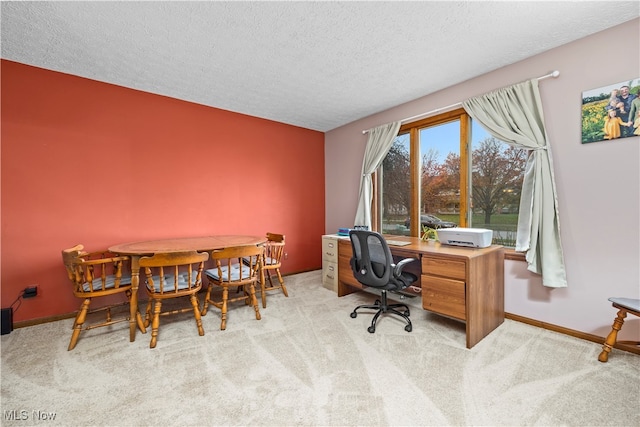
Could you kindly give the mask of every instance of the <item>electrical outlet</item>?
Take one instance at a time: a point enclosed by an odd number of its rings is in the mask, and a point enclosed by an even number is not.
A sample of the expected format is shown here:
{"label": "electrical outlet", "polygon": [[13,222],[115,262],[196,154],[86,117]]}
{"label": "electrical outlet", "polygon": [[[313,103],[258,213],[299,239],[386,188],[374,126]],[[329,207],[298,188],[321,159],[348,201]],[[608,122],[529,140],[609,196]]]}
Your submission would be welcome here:
{"label": "electrical outlet", "polygon": [[32,286],[25,288],[23,294],[23,298],[29,298],[37,296],[38,292],[37,285],[33,285],[35,286]]}
{"label": "electrical outlet", "polygon": [[288,259],[288,253],[285,252],[284,254],[284,258],[285,260]]}

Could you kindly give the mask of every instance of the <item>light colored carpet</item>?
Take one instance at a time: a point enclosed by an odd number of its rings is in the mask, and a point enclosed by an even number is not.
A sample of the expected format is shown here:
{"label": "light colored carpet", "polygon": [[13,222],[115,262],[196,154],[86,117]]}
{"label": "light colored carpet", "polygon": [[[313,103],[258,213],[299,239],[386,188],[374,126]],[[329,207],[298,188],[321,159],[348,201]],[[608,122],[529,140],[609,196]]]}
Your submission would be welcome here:
{"label": "light colored carpet", "polygon": [[[206,336],[200,337],[190,313],[162,318],[157,348],[149,349],[150,334],[138,334],[135,342],[129,343],[126,322],[82,333],[75,351],[66,351],[71,332],[72,319],[15,330],[1,339],[1,402],[3,426],[53,425],[76,426],[104,425],[133,426],[281,425],[526,426],[640,426],[640,356],[613,349],[608,363],[597,362],[600,345],[508,320],[471,350],[465,349],[464,324],[422,311],[417,298],[411,300],[413,332],[405,333],[402,321],[383,316],[374,335],[366,330],[372,316],[363,314],[352,320],[348,315],[355,306],[376,299],[366,291],[340,298],[321,286],[321,271],[286,276],[289,299],[277,291],[269,293],[267,309],[261,309],[262,321],[255,320],[252,308],[238,302],[230,307],[227,331],[219,331],[219,312],[214,308],[203,319]],[[55,419],[37,419],[40,413]]]}

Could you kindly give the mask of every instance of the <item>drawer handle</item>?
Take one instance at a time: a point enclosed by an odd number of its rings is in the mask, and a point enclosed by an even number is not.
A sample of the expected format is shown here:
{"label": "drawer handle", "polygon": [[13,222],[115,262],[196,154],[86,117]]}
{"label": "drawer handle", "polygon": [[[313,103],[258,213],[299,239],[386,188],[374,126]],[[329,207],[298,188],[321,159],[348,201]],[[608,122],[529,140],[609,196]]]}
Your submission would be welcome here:
{"label": "drawer handle", "polygon": [[328,269],[332,271],[334,271],[334,266],[328,266]]}
{"label": "drawer handle", "polygon": [[334,253],[332,252],[327,252],[325,253],[329,256],[334,256]]}
{"label": "drawer handle", "polygon": [[328,247],[333,248],[334,247],[334,243],[328,243]]}
{"label": "drawer handle", "polygon": [[327,274],[326,277],[332,280],[334,279],[334,276]]}

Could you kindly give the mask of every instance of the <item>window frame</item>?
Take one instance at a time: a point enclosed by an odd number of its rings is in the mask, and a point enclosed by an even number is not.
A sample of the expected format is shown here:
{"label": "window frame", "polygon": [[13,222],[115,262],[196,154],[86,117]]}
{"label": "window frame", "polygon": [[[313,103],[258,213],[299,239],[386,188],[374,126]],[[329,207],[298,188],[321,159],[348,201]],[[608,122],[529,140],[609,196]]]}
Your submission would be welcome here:
{"label": "window frame", "polygon": [[[404,124],[400,127],[398,135],[409,134],[410,144],[410,181],[411,205],[409,214],[410,220],[410,236],[419,236],[420,228],[419,220],[420,216],[420,194],[419,190],[420,164],[420,154],[419,133],[421,129],[457,121],[460,123],[460,160],[461,164],[460,173],[460,204],[459,227],[468,227],[471,213],[469,199],[471,184],[471,162],[469,145],[471,140],[471,118],[462,107],[451,111],[412,122]],[[377,230],[381,230],[381,221],[379,201],[379,174],[377,169],[373,180],[374,184],[372,207],[372,223],[375,224]]]}
{"label": "window frame", "polygon": [[[421,128],[448,123],[456,120],[460,120],[460,159],[461,165],[460,178],[460,190],[461,194],[460,207],[460,227],[467,227],[471,220],[472,213],[470,207],[471,196],[470,191],[472,185],[471,142],[471,118],[462,107],[451,111],[402,125],[399,130],[398,135],[410,132],[410,168],[411,172],[410,183],[412,196],[410,218],[410,236],[419,237],[419,217],[420,213],[419,194],[417,187],[420,174],[420,159],[419,132]],[[377,169],[373,177],[372,223],[377,231],[382,230],[381,223],[379,197],[380,175]],[[525,253],[515,251],[515,248],[505,247],[504,260],[526,262]]]}

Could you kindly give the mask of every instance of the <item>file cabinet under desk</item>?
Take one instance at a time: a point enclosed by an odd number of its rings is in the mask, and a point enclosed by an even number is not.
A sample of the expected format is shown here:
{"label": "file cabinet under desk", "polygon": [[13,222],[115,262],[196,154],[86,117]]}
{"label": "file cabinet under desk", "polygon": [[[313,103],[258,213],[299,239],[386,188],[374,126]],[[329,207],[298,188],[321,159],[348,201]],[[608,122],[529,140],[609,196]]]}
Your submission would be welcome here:
{"label": "file cabinet under desk", "polygon": [[322,283],[324,287],[337,293],[338,289],[338,235],[322,235]]}

